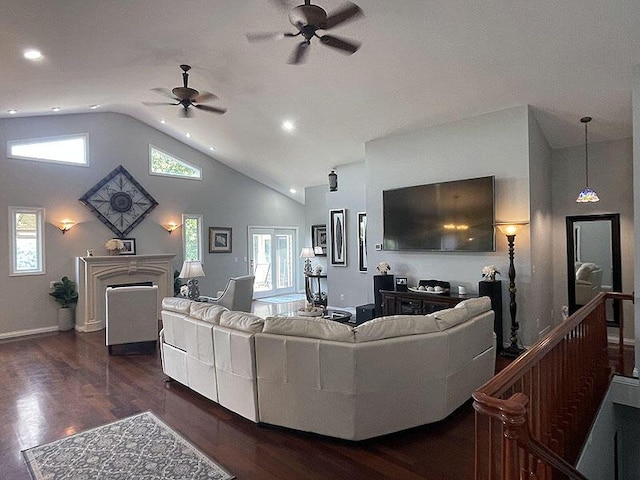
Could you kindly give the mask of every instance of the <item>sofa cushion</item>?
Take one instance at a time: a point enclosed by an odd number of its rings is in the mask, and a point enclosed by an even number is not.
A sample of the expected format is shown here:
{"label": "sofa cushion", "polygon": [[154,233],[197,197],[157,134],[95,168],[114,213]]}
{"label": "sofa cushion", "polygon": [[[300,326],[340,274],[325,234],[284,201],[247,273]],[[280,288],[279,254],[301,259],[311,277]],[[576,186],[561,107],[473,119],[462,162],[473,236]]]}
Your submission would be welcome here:
{"label": "sofa cushion", "polygon": [[464,322],[470,318],[467,311],[467,308],[451,308],[432,313],[428,316],[433,316],[437,324],[439,330],[442,331],[449,329]]}
{"label": "sofa cushion", "polygon": [[215,324],[220,324],[220,317],[223,312],[227,310],[226,308],[219,305],[214,304],[210,304],[202,302],[193,302],[190,307],[190,310],[189,314],[192,318]]}
{"label": "sofa cushion", "polygon": [[354,343],[354,330],[351,326],[320,317],[276,317],[268,317],[265,321],[263,332],[279,335],[286,335],[313,338],[343,342]]}
{"label": "sofa cushion", "polygon": [[225,308],[220,317],[220,325],[225,327],[250,333],[257,333],[263,331],[264,319],[253,314],[239,311],[230,311]]}
{"label": "sofa cushion", "polygon": [[591,273],[599,268],[595,263],[586,262],[581,265],[576,272],[576,280],[585,280],[583,281],[589,280]]}
{"label": "sofa cushion", "polygon": [[162,309],[175,312],[189,315],[190,306],[193,302],[189,299],[178,297],[164,297],[162,301]]}
{"label": "sofa cushion", "polygon": [[355,343],[360,343],[378,340],[409,335],[414,335],[438,332],[439,328],[434,317],[429,315],[396,315],[376,318],[366,322],[354,328],[355,338]]}
{"label": "sofa cushion", "polygon": [[485,296],[486,297],[472,298],[468,299],[461,302],[457,304],[454,308],[466,308],[467,312],[469,318],[478,315],[487,311],[491,310],[491,302],[490,298]]}

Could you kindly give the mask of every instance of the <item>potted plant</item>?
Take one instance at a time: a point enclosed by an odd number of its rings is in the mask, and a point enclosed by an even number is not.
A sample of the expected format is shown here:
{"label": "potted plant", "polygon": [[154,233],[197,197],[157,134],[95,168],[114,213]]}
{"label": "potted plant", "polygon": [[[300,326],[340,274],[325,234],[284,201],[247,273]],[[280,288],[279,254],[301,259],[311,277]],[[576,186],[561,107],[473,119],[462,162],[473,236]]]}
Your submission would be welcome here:
{"label": "potted plant", "polygon": [[61,307],[59,310],[59,330],[64,331],[72,329],[75,323],[74,318],[74,306],[77,302],[78,296],[75,283],[66,276],[63,276],[61,280],[53,283],[53,291],[49,293]]}

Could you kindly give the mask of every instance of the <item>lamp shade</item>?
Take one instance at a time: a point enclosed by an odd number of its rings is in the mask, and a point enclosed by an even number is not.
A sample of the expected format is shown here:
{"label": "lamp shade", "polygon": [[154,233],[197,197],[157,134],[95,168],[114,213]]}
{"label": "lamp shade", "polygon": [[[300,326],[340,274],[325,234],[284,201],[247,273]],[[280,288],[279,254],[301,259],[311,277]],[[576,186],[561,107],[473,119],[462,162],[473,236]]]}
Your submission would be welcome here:
{"label": "lamp shade", "polygon": [[311,247],[303,247],[300,254],[300,258],[311,258],[315,257],[314,249]]}
{"label": "lamp shade", "polygon": [[500,231],[500,232],[507,236],[515,236],[522,228],[524,226],[528,224],[528,222],[502,222],[494,224]]}
{"label": "lamp shade", "polygon": [[205,275],[202,266],[201,262],[196,260],[197,261],[184,261],[181,271],[178,278],[187,278],[204,277]]}

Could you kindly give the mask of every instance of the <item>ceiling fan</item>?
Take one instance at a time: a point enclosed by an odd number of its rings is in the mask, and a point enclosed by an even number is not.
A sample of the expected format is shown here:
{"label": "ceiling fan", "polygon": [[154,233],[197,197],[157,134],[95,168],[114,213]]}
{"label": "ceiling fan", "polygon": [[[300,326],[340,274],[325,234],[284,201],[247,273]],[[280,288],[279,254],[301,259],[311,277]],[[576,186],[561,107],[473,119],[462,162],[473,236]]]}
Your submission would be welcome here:
{"label": "ceiling fan", "polygon": [[175,87],[170,91],[165,88],[153,88],[152,90],[174,100],[176,103],[160,102],[142,102],[146,105],[152,106],[165,105],[180,105],[183,107],[182,112],[183,117],[192,117],[192,112],[189,107],[194,107],[201,110],[214,113],[223,114],[226,112],[226,108],[215,107],[201,104],[207,102],[217,99],[217,96],[209,92],[200,92],[192,88],[188,87],[188,72],[192,67],[183,63],[180,67],[182,71],[183,82],[183,86]]}
{"label": "ceiling fan", "polygon": [[[362,44],[332,35],[318,35],[317,30],[329,30],[348,21],[353,20],[364,15],[363,11],[356,4],[349,2],[345,3],[340,9],[329,15],[323,8],[311,4],[311,0],[305,0],[305,4],[294,7],[289,13],[289,22],[298,29],[298,33],[265,33],[247,34],[247,38],[251,42],[290,37],[302,36],[304,39],[293,52],[288,63],[293,64],[299,64],[304,62],[312,39],[316,37],[323,44],[350,55],[356,52]],[[278,0],[278,4],[285,6],[286,0]]]}

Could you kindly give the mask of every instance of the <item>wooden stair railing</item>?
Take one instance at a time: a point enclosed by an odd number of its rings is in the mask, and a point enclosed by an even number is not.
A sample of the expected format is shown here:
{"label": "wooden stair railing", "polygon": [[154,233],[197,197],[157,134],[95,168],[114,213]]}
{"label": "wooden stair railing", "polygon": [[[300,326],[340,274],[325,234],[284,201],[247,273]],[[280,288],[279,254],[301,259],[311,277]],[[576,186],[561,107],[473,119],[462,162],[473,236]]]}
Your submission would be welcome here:
{"label": "wooden stair railing", "polygon": [[[476,416],[475,439],[475,480],[553,480],[560,479],[585,480],[584,476],[573,467],[590,430],[613,373],[609,361],[605,311],[606,301],[620,302],[633,299],[633,295],[618,293],[600,293],[473,394]],[[623,367],[623,337],[620,333],[618,348],[618,368]],[[620,330],[624,329],[624,319],[620,308]]]}

